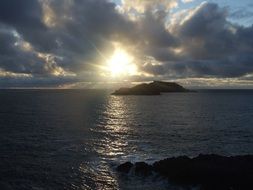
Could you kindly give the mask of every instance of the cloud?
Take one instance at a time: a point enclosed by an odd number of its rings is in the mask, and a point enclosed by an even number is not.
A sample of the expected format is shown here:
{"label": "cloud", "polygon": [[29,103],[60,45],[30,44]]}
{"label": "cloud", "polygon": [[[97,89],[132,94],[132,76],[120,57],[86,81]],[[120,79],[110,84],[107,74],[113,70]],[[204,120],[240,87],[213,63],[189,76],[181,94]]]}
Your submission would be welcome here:
{"label": "cloud", "polygon": [[[154,72],[151,74],[170,73],[170,76],[177,77],[240,77],[253,72],[252,57],[253,44],[250,37],[253,33],[253,28],[234,25],[227,21],[227,10],[224,8],[220,8],[217,4],[207,3],[203,3],[199,7],[189,11],[189,14],[182,18],[183,22],[179,22],[172,30],[177,34],[177,38],[182,41],[178,48],[181,50],[177,55],[167,57],[167,62],[166,57],[162,61],[163,72]],[[155,58],[159,60],[159,53]],[[168,50],[167,56],[171,54]]]}
{"label": "cloud", "polygon": [[123,5],[124,9],[128,11],[135,10],[138,12],[143,13],[147,10],[166,10],[166,11],[178,6],[178,1],[176,0],[151,0],[153,1],[147,0],[123,0]]}
{"label": "cloud", "polygon": [[246,10],[245,12],[245,9],[240,9],[238,10],[237,10],[231,13],[230,16],[231,18],[240,19],[249,18],[250,16],[250,19],[253,15],[253,11]]}
{"label": "cloud", "polygon": [[133,76],[132,80],[145,81],[151,77],[165,79],[204,78],[238,78],[253,73],[253,38],[253,26],[242,26],[231,23],[228,18],[231,17],[228,9],[220,7],[214,3],[203,3],[194,8],[173,13],[171,9],[179,5],[177,0],[157,0],[153,1],[143,0],[132,1],[124,0],[121,7],[107,0],[28,0],[24,1],[16,0],[2,0],[0,6],[0,87],[29,86],[54,86],[67,84],[98,81],[100,76],[98,70],[101,63],[106,62],[106,56],[111,54],[116,46],[123,47],[133,55],[140,71],[140,76]]}
{"label": "cloud", "polygon": [[123,39],[131,40],[131,32],[132,24],[115,10],[115,5],[106,1],[100,0],[87,0],[83,1],[77,0],[72,1],[68,0],[64,0],[60,2],[55,0],[47,0],[43,1],[29,0],[21,3],[19,0],[12,0],[8,1],[1,1],[0,6],[0,42],[5,46],[1,46],[0,53],[1,59],[0,64],[0,68],[8,72],[30,74],[41,77],[50,78],[50,75],[59,76],[64,76],[76,73],[78,74],[80,70],[92,70],[100,57],[96,49],[102,50],[111,46],[111,40],[120,38]]}
{"label": "cloud", "polygon": [[235,23],[241,23],[246,26],[251,26],[253,23],[252,24],[253,15],[252,6],[248,5],[245,5],[247,6],[237,8],[235,9],[231,9],[230,7],[229,14],[230,12],[229,16],[229,20],[230,20]]}
{"label": "cloud", "polygon": [[180,0],[184,3],[189,3],[195,1],[193,0]]}

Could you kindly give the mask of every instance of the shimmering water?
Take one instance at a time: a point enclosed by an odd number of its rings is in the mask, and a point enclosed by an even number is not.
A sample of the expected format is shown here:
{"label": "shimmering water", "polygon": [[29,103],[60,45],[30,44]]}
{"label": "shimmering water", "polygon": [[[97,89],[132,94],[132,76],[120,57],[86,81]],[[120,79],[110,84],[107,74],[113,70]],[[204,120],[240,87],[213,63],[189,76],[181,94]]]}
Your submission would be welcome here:
{"label": "shimmering water", "polygon": [[157,177],[145,178],[119,175],[115,170],[116,165],[125,161],[144,161],[151,162],[168,157],[182,155],[194,156],[203,153],[213,153],[225,155],[248,154],[253,154],[253,91],[203,91],[196,93],[179,93],[165,94],[161,96],[110,96],[109,92],[96,90],[1,90],[0,95],[0,189],[117,189],[178,189],[171,186],[167,181]]}

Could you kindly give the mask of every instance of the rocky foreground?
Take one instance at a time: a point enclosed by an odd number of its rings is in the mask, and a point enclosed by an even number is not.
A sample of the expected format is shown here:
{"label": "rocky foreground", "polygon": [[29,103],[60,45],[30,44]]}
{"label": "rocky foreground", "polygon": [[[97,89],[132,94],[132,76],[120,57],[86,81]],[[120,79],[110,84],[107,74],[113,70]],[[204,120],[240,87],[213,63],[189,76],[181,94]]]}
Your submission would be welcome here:
{"label": "rocky foreground", "polygon": [[174,158],[170,158],[153,163],[155,164],[150,165],[144,162],[138,162],[134,164],[130,162],[127,162],[118,166],[117,170],[122,173],[128,173],[130,172],[136,175],[145,177],[155,173],[164,177],[168,178],[169,181],[181,185],[200,185],[201,189],[253,189],[253,155],[238,156],[228,157],[216,155],[199,155],[198,157],[192,158],[185,156]]}
{"label": "rocky foreground", "polygon": [[178,92],[190,92],[190,90],[186,89],[180,85],[176,83],[172,82],[166,82],[158,81],[154,81],[154,82],[147,84],[145,83],[137,85],[131,88],[120,88],[120,89],[115,91],[112,95],[160,95],[161,93]]}

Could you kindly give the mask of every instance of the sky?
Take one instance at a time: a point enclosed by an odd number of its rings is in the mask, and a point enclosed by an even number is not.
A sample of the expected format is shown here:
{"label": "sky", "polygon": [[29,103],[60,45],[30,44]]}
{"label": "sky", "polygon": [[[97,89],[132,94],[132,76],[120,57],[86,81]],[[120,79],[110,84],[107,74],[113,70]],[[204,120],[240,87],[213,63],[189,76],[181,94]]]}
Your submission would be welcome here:
{"label": "sky", "polygon": [[174,81],[186,86],[194,88],[253,88],[253,4],[252,0],[157,0],[27,0],[23,1],[17,0],[0,0],[0,88],[108,88],[155,80]]}

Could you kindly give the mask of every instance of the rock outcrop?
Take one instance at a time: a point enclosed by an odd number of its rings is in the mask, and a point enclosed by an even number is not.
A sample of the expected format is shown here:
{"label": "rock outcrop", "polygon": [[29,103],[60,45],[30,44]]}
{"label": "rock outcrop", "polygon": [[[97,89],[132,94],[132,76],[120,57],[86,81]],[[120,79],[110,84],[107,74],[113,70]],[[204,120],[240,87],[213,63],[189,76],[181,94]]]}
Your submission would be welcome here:
{"label": "rock outcrop", "polygon": [[178,84],[173,82],[165,82],[159,81],[155,81],[153,82],[148,84],[144,83],[139,85],[137,85],[131,88],[120,88],[120,89],[115,91],[112,95],[160,95],[161,93],[178,92],[190,92],[190,90],[186,89]]}
{"label": "rock outcrop", "polygon": [[[253,189],[253,155],[237,156],[230,157],[215,155],[199,155],[198,157],[192,158],[185,156],[174,158],[170,158],[156,162],[151,165],[141,162],[132,165],[129,169],[130,163],[121,165],[118,168],[119,171],[127,171],[134,170],[135,175],[141,175],[146,176],[154,172],[169,179],[172,182],[183,185],[189,184],[190,185],[200,185],[202,189]],[[122,167],[127,167],[127,169],[122,169]]]}

